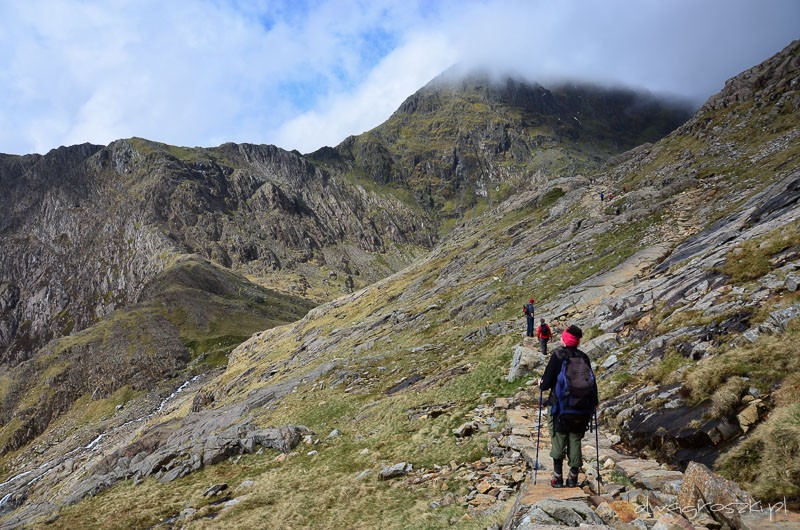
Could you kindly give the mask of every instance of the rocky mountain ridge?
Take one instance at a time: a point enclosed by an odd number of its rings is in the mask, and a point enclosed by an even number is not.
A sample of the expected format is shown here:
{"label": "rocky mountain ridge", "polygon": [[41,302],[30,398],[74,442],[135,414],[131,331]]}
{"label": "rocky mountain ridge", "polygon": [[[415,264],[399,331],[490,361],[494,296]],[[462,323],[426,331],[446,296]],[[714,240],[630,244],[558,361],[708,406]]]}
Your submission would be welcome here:
{"label": "rocky mountain ridge", "polygon": [[[631,417],[644,424],[654,410],[690,408],[710,398],[718,415],[683,424],[724,452],[721,469],[766,499],[779,491],[792,496],[795,467],[776,467],[770,452],[758,449],[770,440],[791,455],[796,449],[795,356],[782,354],[797,339],[798,325],[790,312],[799,302],[791,280],[797,268],[798,212],[798,131],[800,44],[796,43],[744,76],[760,80],[757,90],[732,90],[722,107],[714,97],[689,122],[663,140],[636,148],[590,176],[553,175],[548,185],[517,193],[484,216],[466,220],[421,260],[390,277],[314,309],[297,322],[258,333],[232,352],[224,372],[195,379],[150,416],[139,413],[140,400],[130,399],[103,415],[103,438],[84,430],[52,429],[39,436],[35,452],[9,454],[4,461],[13,471],[0,487],[5,524],[94,525],[206,527],[210,524],[354,527],[461,526],[472,529],[501,523],[511,511],[511,495],[492,512],[470,513],[467,499],[442,506],[443,488],[468,497],[464,484],[446,478],[419,489],[377,479],[377,471],[402,461],[426,469],[490,458],[482,429],[467,438],[452,434],[482,401],[510,395],[527,386],[525,380],[505,378],[521,328],[518,305],[534,292],[538,311],[558,329],[570,322],[582,325],[607,399],[602,417],[616,420],[631,449],[657,451],[685,439],[665,429],[642,444],[635,439]],[[292,457],[282,456],[306,431],[339,433],[311,447]],[[241,483],[224,504],[204,494],[212,483]],[[752,398],[762,399],[762,409],[745,431],[737,416]],[[114,522],[102,514],[135,502],[137,514]],[[723,419],[737,429],[730,438],[720,427]],[[767,476],[748,476],[754,466]]]}
{"label": "rocky mountain ridge", "polygon": [[[353,187],[308,164],[302,157],[269,146],[225,145],[213,150],[183,150],[136,139],[116,142],[105,148],[90,145],[59,149],[45,156],[3,157],[3,186],[9,190],[2,199],[4,246],[7,250],[0,263],[4,272],[2,345],[9,361],[62,334],[65,328],[80,330],[119,307],[137,302],[145,285],[167,265],[165,254],[195,253],[224,266],[254,274],[303,270],[302,264],[315,259],[341,277],[340,282],[356,286],[352,276],[364,275],[371,281],[395,267],[375,266],[372,254],[385,253],[384,261],[404,263],[414,250],[432,246],[435,232],[432,220],[400,203]],[[309,285],[300,281],[292,293],[304,296]],[[408,256],[396,248],[400,244],[409,247]]]}

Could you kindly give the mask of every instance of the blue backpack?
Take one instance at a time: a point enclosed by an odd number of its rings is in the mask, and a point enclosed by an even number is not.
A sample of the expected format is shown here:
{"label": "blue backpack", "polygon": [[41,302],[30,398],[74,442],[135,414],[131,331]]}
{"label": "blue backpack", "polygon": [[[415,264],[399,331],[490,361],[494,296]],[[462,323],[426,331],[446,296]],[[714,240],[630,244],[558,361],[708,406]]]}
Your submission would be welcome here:
{"label": "blue backpack", "polygon": [[554,420],[556,433],[581,433],[586,431],[597,403],[595,378],[589,362],[584,356],[577,354],[578,350],[572,350],[565,348],[560,351],[564,354],[561,367],[555,386],[555,398],[551,410]]}

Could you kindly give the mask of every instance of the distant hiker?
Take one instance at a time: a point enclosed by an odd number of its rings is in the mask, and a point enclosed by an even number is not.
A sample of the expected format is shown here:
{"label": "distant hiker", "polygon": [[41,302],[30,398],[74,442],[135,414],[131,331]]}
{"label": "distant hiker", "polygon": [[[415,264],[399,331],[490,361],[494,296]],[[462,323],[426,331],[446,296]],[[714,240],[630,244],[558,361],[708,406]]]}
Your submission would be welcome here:
{"label": "distant hiker", "polygon": [[540,324],[537,328],[536,333],[537,338],[539,339],[541,350],[543,356],[547,356],[547,345],[552,335],[550,327],[546,323],[544,318],[540,319]]}
{"label": "distant hiker", "polygon": [[529,303],[523,306],[523,313],[526,317],[527,323],[526,337],[534,337],[534,299],[530,298]]}
{"label": "distant hiker", "polygon": [[597,386],[588,356],[578,349],[583,330],[572,324],[561,334],[561,347],[553,352],[540,382],[540,390],[551,390],[548,399],[551,409],[548,421],[551,438],[551,450],[550,455],[553,459],[553,476],[550,486],[559,488],[565,485],[562,472],[564,455],[568,456],[569,474],[566,481],[566,487],[576,487],[578,483],[578,474],[582,464],[581,440],[592,419],[592,415],[598,403]]}
{"label": "distant hiker", "polygon": [[604,200],[604,192],[601,191],[599,194],[600,200],[602,203]]}

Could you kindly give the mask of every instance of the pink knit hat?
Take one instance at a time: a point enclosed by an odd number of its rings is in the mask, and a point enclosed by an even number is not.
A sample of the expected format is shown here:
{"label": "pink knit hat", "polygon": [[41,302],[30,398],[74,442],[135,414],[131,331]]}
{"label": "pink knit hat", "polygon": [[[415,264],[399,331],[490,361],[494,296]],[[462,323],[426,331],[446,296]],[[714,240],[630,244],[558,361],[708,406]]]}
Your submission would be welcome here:
{"label": "pink knit hat", "polygon": [[561,339],[565,346],[570,347],[577,347],[580,342],[580,337],[575,336],[567,330],[562,332]]}

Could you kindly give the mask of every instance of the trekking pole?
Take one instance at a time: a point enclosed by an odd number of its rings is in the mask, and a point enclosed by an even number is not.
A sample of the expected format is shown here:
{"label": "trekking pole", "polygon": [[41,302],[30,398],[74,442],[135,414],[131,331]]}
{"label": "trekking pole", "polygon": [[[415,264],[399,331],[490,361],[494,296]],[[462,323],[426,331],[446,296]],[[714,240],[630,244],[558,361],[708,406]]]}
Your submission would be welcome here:
{"label": "trekking pole", "polygon": [[534,477],[533,484],[536,485],[537,475],[539,464],[538,459],[540,438],[541,426],[542,397],[542,391],[540,387],[539,407],[537,433],[536,454],[534,466]]}
{"label": "trekking pole", "polygon": [[597,414],[597,409],[596,407],[594,413],[595,427],[596,449],[596,463],[598,491],[597,490],[598,496],[601,492],[602,478],[600,474],[599,455],[599,426]]}

